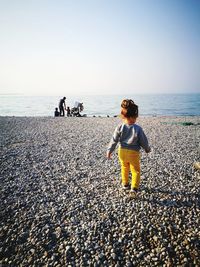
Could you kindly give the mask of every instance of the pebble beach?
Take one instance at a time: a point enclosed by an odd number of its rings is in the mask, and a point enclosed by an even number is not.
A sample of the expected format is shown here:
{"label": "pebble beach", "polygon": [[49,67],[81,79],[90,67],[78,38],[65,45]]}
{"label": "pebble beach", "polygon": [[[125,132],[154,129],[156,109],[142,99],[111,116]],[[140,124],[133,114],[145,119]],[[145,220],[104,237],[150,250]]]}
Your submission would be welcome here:
{"label": "pebble beach", "polygon": [[120,121],[119,118],[88,117],[76,118],[28,117],[0,117],[0,189],[1,193],[0,220],[1,235],[0,254],[0,266],[10,266],[14,267],[33,266],[71,267],[76,266],[106,267],[107,266],[123,267],[142,266],[200,266],[200,171],[194,168],[194,163],[199,162],[200,116],[186,117],[154,117],[139,117],[137,123],[142,127],[148,138],[152,151],[149,155],[141,150],[141,182],[139,192],[135,199],[130,198],[129,193],[124,193],[121,187],[120,170],[116,149],[111,160],[106,159],[106,149],[115,128]]}

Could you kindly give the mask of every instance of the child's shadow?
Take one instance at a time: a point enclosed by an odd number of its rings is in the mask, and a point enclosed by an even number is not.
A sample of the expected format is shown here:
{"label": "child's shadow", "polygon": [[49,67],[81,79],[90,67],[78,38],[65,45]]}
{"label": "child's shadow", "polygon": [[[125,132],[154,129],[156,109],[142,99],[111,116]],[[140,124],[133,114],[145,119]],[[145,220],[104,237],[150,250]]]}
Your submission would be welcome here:
{"label": "child's shadow", "polygon": [[188,208],[190,207],[199,208],[200,206],[200,191],[196,193],[190,193],[182,191],[173,191],[153,188],[144,187],[143,186],[142,191],[146,192],[140,197],[141,200],[160,205],[161,206],[174,207],[178,208],[180,207],[184,207]]}

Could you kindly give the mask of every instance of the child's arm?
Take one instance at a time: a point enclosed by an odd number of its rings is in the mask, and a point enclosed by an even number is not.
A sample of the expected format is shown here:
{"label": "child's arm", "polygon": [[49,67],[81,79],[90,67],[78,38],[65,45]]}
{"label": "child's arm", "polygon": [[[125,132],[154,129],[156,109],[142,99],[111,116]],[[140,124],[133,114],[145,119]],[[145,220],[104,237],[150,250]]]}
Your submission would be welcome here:
{"label": "child's arm", "polygon": [[140,130],[139,139],[140,146],[144,149],[146,153],[147,153],[151,152],[151,149],[149,145],[148,140],[143,130],[142,131],[142,127]]}
{"label": "child's arm", "polygon": [[120,137],[120,131],[121,125],[119,126],[117,126],[111,139],[107,149],[107,155],[106,153],[107,158],[109,158],[110,160],[113,150],[114,152],[114,148],[115,149]]}

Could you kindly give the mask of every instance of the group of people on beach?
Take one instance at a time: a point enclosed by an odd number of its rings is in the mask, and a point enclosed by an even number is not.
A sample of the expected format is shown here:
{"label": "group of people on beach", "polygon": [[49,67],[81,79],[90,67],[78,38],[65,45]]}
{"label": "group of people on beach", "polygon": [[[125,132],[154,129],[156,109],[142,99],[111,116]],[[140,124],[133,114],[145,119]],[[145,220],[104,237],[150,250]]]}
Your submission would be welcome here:
{"label": "group of people on beach", "polygon": [[67,117],[69,117],[74,116],[79,117],[81,116],[80,112],[83,111],[83,103],[77,102],[76,100],[75,105],[71,110],[69,106],[66,107],[66,102],[65,104],[66,97],[62,97],[64,98],[60,99],[59,104],[59,108],[56,107],[54,112],[54,116],[57,117],[65,117],[65,110],[67,113]]}
{"label": "group of people on beach", "polygon": [[63,116],[64,118],[65,114],[65,111],[67,111],[67,116],[69,117],[71,113],[70,108],[68,105],[66,108],[66,102],[65,104],[66,97],[62,97],[64,98],[60,99],[59,104],[59,111],[57,107],[55,109],[54,116],[56,117]]}

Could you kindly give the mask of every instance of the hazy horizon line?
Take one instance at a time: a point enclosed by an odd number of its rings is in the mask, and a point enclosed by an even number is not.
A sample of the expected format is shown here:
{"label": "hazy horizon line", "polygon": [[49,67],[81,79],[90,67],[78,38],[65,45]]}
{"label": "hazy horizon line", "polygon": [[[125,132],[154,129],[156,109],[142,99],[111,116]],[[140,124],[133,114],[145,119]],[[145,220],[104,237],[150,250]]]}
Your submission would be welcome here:
{"label": "hazy horizon line", "polygon": [[199,92],[193,91],[189,92],[168,92],[158,93],[154,92],[142,93],[127,93],[129,92],[122,93],[113,94],[115,93],[102,94],[98,93],[99,94],[85,93],[86,94],[79,93],[81,94],[77,93],[72,94],[70,93],[52,94],[33,94],[15,93],[0,93],[0,96],[35,96],[39,96],[43,97],[48,96],[48,97],[52,96],[59,96],[63,95],[74,96],[82,95],[80,96],[115,96],[132,95],[179,95],[196,94],[200,94],[200,90]]}

